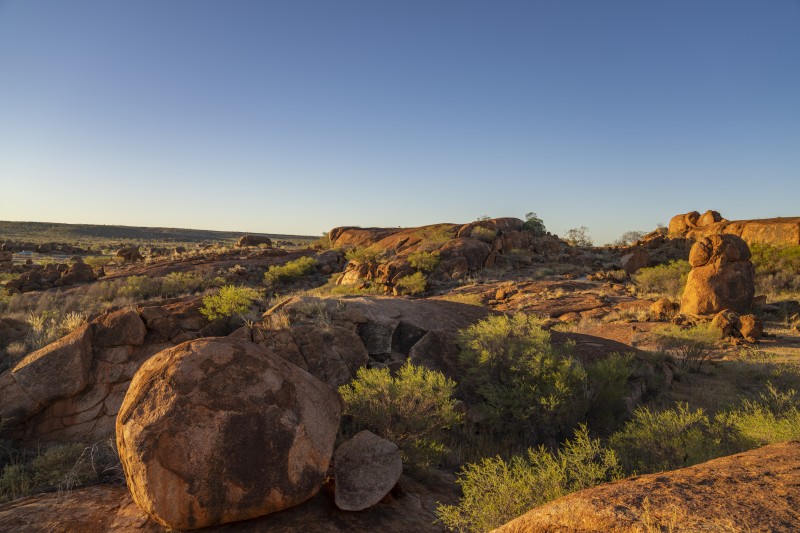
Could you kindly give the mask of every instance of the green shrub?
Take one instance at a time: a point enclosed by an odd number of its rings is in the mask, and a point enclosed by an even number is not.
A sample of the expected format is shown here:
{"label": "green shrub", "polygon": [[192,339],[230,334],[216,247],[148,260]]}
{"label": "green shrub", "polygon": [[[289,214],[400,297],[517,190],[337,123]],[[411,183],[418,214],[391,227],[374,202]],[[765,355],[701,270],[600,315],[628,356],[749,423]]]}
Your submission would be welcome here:
{"label": "green shrub", "polygon": [[427,278],[423,272],[417,272],[416,273],[406,276],[400,278],[396,281],[394,286],[397,290],[399,294],[417,295],[423,293],[427,287]]}
{"label": "green shrub", "polygon": [[345,414],[351,415],[356,429],[367,429],[397,444],[401,450],[405,462],[415,468],[425,468],[436,462],[447,449],[437,439],[438,433],[460,423],[461,415],[454,410],[456,402],[452,397],[456,384],[441,373],[407,362],[393,378],[387,368],[360,368],[355,379],[349,384],[341,386],[339,390],[345,404]]}
{"label": "green shrub", "polygon": [[126,298],[131,298],[135,300],[140,300],[149,298],[158,295],[160,290],[160,284],[158,280],[150,278],[146,276],[131,276],[125,279],[124,284],[118,289],[117,297]]}
{"label": "green shrub", "polygon": [[791,246],[779,247],[761,244],[754,244],[749,247],[752,255],[751,259],[756,269],[756,285],[757,293],[770,295],[776,297],[784,293],[800,293],[800,246]]}
{"label": "green shrub", "polygon": [[495,239],[497,235],[496,231],[492,229],[480,226],[476,226],[472,228],[470,235],[471,237],[485,242],[490,243]]}
{"label": "green shrub", "polygon": [[245,315],[249,310],[254,300],[258,299],[259,295],[254,289],[243,287],[239,287],[227,285],[220,288],[217,293],[209,295],[203,297],[203,305],[200,309],[201,313],[210,320],[229,317],[235,315]]}
{"label": "green shrub", "polygon": [[674,299],[679,298],[683,293],[691,266],[688,261],[682,260],[678,260],[666,264],[640,269],[633,277],[634,283],[640,296],[651,296],[666,297]]}
{"label": "green shrub", "polygon": [[385,253],[385,250],[381,250],[374,246],[363,248],[358,247],[347,251],[345,255],[346,259],[360,264],[364,264],[372,262],[377,262],[382,258]]}
{"label": "green shrub", "polygon": [[691,411],[686,403],[678,403],[674,408],[658,412],[640,406],[634,411],[632,419],[628,421],[622,429],[611,436],[609,444],[616,452],[626,472],[630,474],[640,474],[677,469],[699,463],[717,456],[717,448],[712,435],[710,422],[702,409]]}
{"label": "green shrub", "polygon": [[199,274],[191,272],[173,272],[166,275],[161,281],[160,296],[167,298],[175,297],[185,294],[191,294],[203,289],[205,284],[203,279]]}
{"label": "green shrub", "polygon": [[568,355],[557,352],[551,343],[550,334],[540,327],[540,318],[519,314],[513,317],[493,316],[476,323],[459,333],[459,343],[462,347],[459,360],[464,373],[463,385],[467,393],[475,398],[482,408],[492,429],[501,434],[518,433],[529,442],[541,441],[543,437],[552,437],[572,425],[577,415],[574,401],[586,375],[581,365]]}
{"label": "green shrub", "polygon": [[721,331],[707,324],[688,327],[683,327],[675,325],[666,326],[654,332],[656,337],[656,344],[661,351],[670,355],[677,360],[681,368],[690,372],[699,372],[703,363],[711,356],[716,344],[721,338]]}
{"label": "green shrub", "polygon": [[310,257],[302,257],[288,262],[283,265],[275,265],[270,267],[264,275],[265,281],[269,284],[275,284],[281,282],[295,281],[313,272],[317,264],[316,260]]}
{"label": "green shrub", "polygon": [[0,476],[0,501],[9,501],[24,497],[30,494],[32,487],[31,475],[27,465],[20,463],[8,463],[3,469],[2,476]]}
{"label": "green shrub", "polygon": [[625,408],[624,398],[629,394],[628,380],[633,370],[633,354],[618,354],[613,354],[584,366],[587,374],[584,396],[587,404],[586,408],[587,418],[593,422],[593,426],[606,428],[611,426],[624,415]]}
{"label": "green shrub", "polygon": [[85,263],[94,269],[107,266],[114,258],[110,256],[88,256],[82,259]]}
{"label": "green shrub", "polygon": [[759,394],[756,399],[743,401],[739,407],[719,414],[715,417],[715,424],[726,448],[726,453],[735,453],[771,444],[800,438],[800,399],[794,389],[783,391],[768,383],[765,391]]}
{"label": "green shrub", "polygon": [[432,252],[421,251],[410,254],[407,259],[409,263],[413,268],[426,273],[433,271],[439,264],[439,252]]}
{"label": "green shrub", "polygon": [[531,232],[535,236],[542,236],[546,234],[546,228],[543,220],[539,218],[535,212],[530,212],[526,214],[526,220],[523,224],[523,230]]}
{"label": "green shrub", "polygon": [[483,459],[479,464],[469,464],[462,468],[457,483],[461,486],[463,494],[457,506],[440,505],[436,511],[441,522],[450,529],[465,532],[484,532],[498,527],[532,508],[572,492],[621,478],[622,472],[614,452],[601,446],[599,440],[590,439],[586,427],[575,430],[575,439],[566,442],[554,455],[542,448],[528,450],[527,457],[515,455],[507,462],[499,457]]}
{"label": "green shrub", "polygon": [[46,450],[31,461],[30,467],[33,486],[42,489],[56,488],[67,482],[73,486],[82,484],[94,477],[94,473],[89,462],[83,460],[85,448],[83,444],[59,444]]}

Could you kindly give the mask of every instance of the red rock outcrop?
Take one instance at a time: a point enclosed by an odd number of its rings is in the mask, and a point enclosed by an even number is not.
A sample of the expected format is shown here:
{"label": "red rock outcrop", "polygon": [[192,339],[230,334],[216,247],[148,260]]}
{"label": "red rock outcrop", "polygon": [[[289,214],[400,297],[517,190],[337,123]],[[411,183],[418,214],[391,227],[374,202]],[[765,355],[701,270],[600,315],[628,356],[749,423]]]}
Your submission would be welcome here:
{"label": "red rock outcrop", "polygon": [[721,217],[717,211],[708,211],[701,217],[697,211],[682,215],[677,215],[671,219],[669,226],[669,236],[675,238],[698,239],[705,236],[725,234],[735,235],[742,238],[748,245],[757,244],[766,244],[780,246],[793,246],[800,245],[800,217],[796,217],[729,221]]}
{"label": "red rock outcrop", "polygon": [[645,531],[671,531],[677,533],[704,531],[725,531],[794,532],[800,522],[800,511],[794,503],[800,498],[800,441],[773,445],[674,471],[639,476],[577,492],[536,508],[495,530],[499,533],[547,532],[560,533],[631,533]]}
{"label": "red rock outcrop", "polygon": [[755,273],[754,267],[750,260],[750,251],[746,243],[740,238],[734,235],[725,234],[702,237],[692,246],[689,257],[689,262],[692,267],[681,301],[681,313],[693,315],[712,315],[728,309],[741,313],[748,313],[752,307],[755,289],[754,281]]}

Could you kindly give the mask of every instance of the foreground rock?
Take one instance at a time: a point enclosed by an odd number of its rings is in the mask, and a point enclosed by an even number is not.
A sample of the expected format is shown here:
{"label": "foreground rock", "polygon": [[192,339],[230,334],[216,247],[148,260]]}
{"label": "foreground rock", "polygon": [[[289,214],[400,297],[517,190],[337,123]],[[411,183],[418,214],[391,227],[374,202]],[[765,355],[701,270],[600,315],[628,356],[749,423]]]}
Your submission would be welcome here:
{"label": "foreground rock", "polygon": [[704,531],[759,532],[795,532],[800,521],[800,511],[795,503],[800,497],[800,442],[789,442],[770,446],[744,453],[718,459],[680,470],[636,477],[574,493],[532,510],[496,530],[503,533],[542,532],[612,532],[671,531],[675,533]]}
{"label": "foreground rock", "polygon": [[[443,532],[444,528],[436,522],[435,510],[439,502],[450,504],[456,503],[452,480],[423,484],[404,476],[393,492],[377,505],[360,512],[342,511],[335,506],[329,484],[313,498],[299,506],[256,519],[203,529],[204,532],[247,533],[297,533],[372,533]],[[0,505],[0,533],[170,533],[174,532],[147,516],[133,501],[125,485],[100,485],[61,493],[42,494]]]}
{"label": "foreground rock", "polygon": [[334,460],[335,482],[335,503],[340,509],[350,511],[359,511],[375,505],[388,494],[398,481],[402,473],[402,459],[397,445],[368,431],[362,431],[344,443],[337,449]]}
{"label": "foreground rock", "polygon": [[741,313],[748,313],[752,308],[755,289],[755,269],[750,260],[750,251],[746,243],[740,238],[734,235],[713,235],[699,239],[692,247],[689,256],[691,268],[681,302],[681,312],[693,315],[712,315],[728,309]]}
{"label": "foreground rock", "polygon": [[187,342],[159,353],[147,361],[135,375],[121,408],[117,421],[117,444],[131,494],[138,505],[160,523],[176,529],[193,529],[258,517],[297,505],[313,497],[320,489],[329,464],[338,427],[341,407],[335,391],[309,374],[248,340],[206,339]]}

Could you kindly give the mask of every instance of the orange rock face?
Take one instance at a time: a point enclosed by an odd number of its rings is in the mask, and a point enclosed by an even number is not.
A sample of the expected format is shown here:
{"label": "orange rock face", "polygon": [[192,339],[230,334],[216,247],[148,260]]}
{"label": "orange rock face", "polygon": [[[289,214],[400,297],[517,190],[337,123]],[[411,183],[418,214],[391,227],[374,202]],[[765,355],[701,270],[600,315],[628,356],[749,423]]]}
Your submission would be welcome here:
{"label": "orange rock face", "polygon": [[218,338],[190,341],[156,354],[141,367],[132,381],[117,418],[117,442],[128,485],[135,502],[158,522],[176,529],[192,529],[258,517],[297,505],[314,496],[321,486],[330,461],[339,424],[341,406],[336,390],[293,365],[250,341]]}
{"label": "orange rock face", "polygon": [[494,531],[502,533],[553,532],[591,533],[600,532],[631,533],[645,531],[673,531],[677,533],[705,531],[764,531],[787,532],[796,531],[800,518],[800,512],[794,503],[800,496],[800,443],[790,441],[715,460],[675,471],[639,476],[577,492],[536,508]]}
{"label": "orange rock face", "polygon": [[712,235],[698,240],[690,250],[689,261],[693,268],[690,272],[681,302],[681,312],[694,315],[712,315],[728,308],[741,314],[751,311],[755,291],[754,278],[755,274],[753,265],[750,261],[750,252],[745,242],[740,238],[733,235]]}

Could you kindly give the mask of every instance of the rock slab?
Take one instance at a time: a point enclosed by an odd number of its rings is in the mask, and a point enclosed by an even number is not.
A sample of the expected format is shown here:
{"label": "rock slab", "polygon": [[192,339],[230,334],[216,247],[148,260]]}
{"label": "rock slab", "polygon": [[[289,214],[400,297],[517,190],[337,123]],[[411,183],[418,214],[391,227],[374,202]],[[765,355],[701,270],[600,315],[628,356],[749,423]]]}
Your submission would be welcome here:
{"label": "rock slab", "polygon": [[330,462],[341,413],[340,399],[333,388],[260,346],[246,340],[218,338],[189,341],[158,353],[143,364],[134,377],[120,409],[116,424],[117,442],[129,489],[135,502],[158,522],[176,529],[193,529],[258,517],[297,505],[314,496],[320,489]]}
{"label": "rock slab", "polygon": [[334,460],[335,481],[335,503],[338,508],[349,511],[359,511],[375,505],[388,494],[398,481],[402,473],[402,459],[397,445],[368,431],[362,431],[344,443],[337,449]]}

